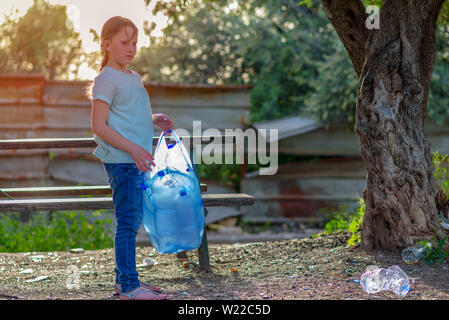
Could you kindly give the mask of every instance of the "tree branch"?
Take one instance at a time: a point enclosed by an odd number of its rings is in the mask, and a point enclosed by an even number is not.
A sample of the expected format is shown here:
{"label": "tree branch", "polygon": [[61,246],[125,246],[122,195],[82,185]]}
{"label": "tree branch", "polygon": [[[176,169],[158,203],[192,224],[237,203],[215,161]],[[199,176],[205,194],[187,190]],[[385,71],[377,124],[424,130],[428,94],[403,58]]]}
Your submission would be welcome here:
{"label": "tree branch", "polygon": [[322,4],[329,19],[344,45],[352,62],[358,78],[359,76],[363,65],[365,54],[365,45],[368,35],[368,30],[366,27],[367,14],[361,0],[322,0]]}

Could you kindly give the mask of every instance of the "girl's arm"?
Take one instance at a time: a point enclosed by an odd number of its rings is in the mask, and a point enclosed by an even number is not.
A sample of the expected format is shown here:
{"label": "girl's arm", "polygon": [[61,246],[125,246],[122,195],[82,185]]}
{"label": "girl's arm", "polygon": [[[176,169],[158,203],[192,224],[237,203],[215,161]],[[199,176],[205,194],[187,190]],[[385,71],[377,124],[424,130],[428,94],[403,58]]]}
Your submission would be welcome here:
{"label": "girl's arm", "polygon": [[139,171],[146,171],[151,170],[151,166],[147,161],[155,165],[152,154],[140,146],[125,138],[116,131],[107,125],[108,114],[110,106],[105,102],[101,100],[96,100],[92,102],[91,125],[92,131],[106,142],[111,145],[130,154],[133,159],[134,160]]}

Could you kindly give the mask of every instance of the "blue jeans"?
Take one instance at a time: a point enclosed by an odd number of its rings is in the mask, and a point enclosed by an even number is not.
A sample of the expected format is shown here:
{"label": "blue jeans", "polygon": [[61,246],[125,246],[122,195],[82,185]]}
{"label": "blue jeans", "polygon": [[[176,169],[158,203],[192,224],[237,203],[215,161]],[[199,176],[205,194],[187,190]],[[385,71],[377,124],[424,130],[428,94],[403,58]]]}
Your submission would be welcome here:
{"label": "blue jeans", "polygon": [[136,269],[136,237],[141,224],[143,215],[142,206],[143,191],[141,185],[143,182],[143,173],[139,172],[135,164],[131,163],[103,163],[106,172],[108,176],[108,182],[111,187],[117,225],[116,229],[114,242],[116,266],[114,269],[116,276],[116,283],[121,284],[121,292],[129,292],[139,287],[138,273]]}

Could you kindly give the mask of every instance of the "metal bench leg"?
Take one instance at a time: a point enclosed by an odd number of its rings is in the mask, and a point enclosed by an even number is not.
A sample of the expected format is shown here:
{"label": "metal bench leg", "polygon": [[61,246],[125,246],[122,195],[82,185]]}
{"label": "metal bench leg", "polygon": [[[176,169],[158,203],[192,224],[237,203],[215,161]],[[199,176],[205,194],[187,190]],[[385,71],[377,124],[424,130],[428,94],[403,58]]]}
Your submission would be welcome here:
{"label": "metal bench leg", "polygon": [[[210,270],[210,264],[209,257],[208,244],[206,230],[206,223],[204,227],[202,242],[198,250],[199,262],[200,270],[209,272]],[[194,148],[190,146],[190,158],[192,162],[194,172],[197,178],[200,184],[199,169],[198,164],[194,162],[195,155]],[[204,210],[205,217],[207,217],[207,210],[205,207]]]}
{"label": "metal bench leg", "polygon": [[[208,243],[206,231],[206,226],[205,224],[203,235],[202,242],[199,248],[198,247],[199,262],[200,270],[205,271],[210,271],[210,264],[208,247]],[[208,209],[204,208],[205,212],[205,216],[207,216],[207,210]]]}

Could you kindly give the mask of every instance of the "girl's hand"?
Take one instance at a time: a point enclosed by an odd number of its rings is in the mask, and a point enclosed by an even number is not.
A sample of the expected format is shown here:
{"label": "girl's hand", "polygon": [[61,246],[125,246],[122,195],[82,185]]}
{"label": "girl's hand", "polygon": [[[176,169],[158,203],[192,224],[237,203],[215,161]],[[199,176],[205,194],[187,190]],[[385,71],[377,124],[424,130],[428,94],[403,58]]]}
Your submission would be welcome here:
{"label": "girl's hand", "polygon": [[169,135],[171,134],[171,132],[167,132],[168,130],[172,130],[174,126],[174,124],[172,120],[167,116],[164,114],[153,114],[153,123],[163,130],[164,132],[165,133]]}
{"label": "girl's hand", "polygon": [[150,163],[154,165],[155,167],[155,164],[154,159],[151,153],[146,150],[138,145],[136,145],[133,149],[130,154],[132,157],[136,165],[138,170],[142,172],[147,172],[148,170],[152,171]]}

